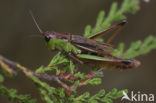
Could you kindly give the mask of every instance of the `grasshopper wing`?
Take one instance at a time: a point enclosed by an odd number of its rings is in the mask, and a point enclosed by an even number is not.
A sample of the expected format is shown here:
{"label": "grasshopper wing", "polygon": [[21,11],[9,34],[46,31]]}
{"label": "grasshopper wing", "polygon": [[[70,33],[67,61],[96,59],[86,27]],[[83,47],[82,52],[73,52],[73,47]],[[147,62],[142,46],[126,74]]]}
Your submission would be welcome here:
{"label": "grasshopper wing", "polygon": [[83,52],[84,52],[88,54],[88,53],[93,54],[91,53],[95,54],[94,53],[97,55],[98,54],[99,55],[103,55],[110,54],[111,51],[112,53],[113,47],[109,44],[104,43],[91,39],[85,38],[81,36],[76,35],[72,35],[71,39],[71,43],[78,48]]}
{"label": "grasshopper wing", "polygon": [[140,62],[136,60],[123,59],[119,59],[107,58],[96,56],[85,54],[78,54],[80,55],[76,55],[78,56],[80,60],[87,62],[85,63],[93,64],[103,67],[113,69],[123,70],[137,67],[140,65]]}

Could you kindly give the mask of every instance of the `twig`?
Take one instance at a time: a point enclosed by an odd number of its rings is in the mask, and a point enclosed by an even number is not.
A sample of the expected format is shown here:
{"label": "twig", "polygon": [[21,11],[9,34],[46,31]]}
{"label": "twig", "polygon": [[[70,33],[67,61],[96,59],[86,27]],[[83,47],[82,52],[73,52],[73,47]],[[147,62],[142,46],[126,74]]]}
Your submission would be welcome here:
{"label": "twig", "polygon": [[70,86],[69,89],[66,90],[66,92],[69,96],[70,95],[72,91],[73,91],[79,87],[83,86],[84,85],[88,85],[84,82],[87,81],[89,79],[93,78],[96,74],[98,72],[102,72],[100,71],[104,70],[103,66],[102,68],[99,68],[97,72],[94,72],[92,71],[89,73],[88,74],[83,80],[81,80],[80,84],[76,86],[74,85]]}
{"label": "twig", "polygon": [[17,71],[22,71],[27,77],[31,78],[31,76],[36,76],[43,79],[55,81],[59,81],[56,79],[62,79],[63,77],[62,76],[58,76],[52,75],[53,76],[46,74],[34,73],[33,71],[23,66],[16,62],[10,60],[0,55],[0,66],[4,69],[11,74],[15,74],[16,73],[17,74],[16,70]]}
{"label": "twig", "polygon": [[[0,55],[0,66],[6,70],[8,72],[12,74],[12,73],[16,73],[15,70],[19,71],[20,70],[29,78],[33,78],[31,77],[36,76],[42,79],[48,80],[51,81],[56,81],[58,83],[64,88],[68,91],[71,91],[71,89],[68,85],[61,81],[61,79],[65,79],[66,80],[72,76],[70,75],[66,75],[68,76],[63,75],[59,76],[61,75],[51,75],[53,76],[46,74],[34,73],[34,72],[27,68],[17,63],[7,59],[7,58],[4,57]],[[68,92],[67,94],[69,94]]]}

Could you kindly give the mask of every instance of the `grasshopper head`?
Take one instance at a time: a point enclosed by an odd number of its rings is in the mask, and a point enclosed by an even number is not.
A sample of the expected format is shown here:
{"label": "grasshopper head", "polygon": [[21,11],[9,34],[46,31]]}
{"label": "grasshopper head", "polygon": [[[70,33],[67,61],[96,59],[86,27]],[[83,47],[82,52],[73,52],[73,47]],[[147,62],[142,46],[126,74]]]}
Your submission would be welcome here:
{"label": "grasshopper head", "polygon": [[51,39],[54,38],[60,39],[64,39],[69,40],[70,38],[70,34],[66,34],[62,33],[52,32],[47,31],[42,33],[44,37],[47,42]]}
{"label": "grasshopper head", "polygon": [[56,38],[56,34],[57,33],[53,32],[45,31],[47,32],[43,32],[43,35],[45,39],[47,42],[52,38]]}

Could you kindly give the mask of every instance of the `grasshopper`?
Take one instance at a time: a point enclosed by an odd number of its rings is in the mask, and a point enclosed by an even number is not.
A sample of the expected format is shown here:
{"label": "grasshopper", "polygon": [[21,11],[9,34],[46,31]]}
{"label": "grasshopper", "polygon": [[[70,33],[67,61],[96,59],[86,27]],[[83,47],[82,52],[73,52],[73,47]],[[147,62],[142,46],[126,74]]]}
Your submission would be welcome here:
{"label": "grasshopper", "polygon": [[[110,42],[116,35],[125,25],[128,22],[125,20],[123,20],[119,23],[115,24],[111,26],[107,29],[88,38],[78,35],[72,35],[68,33],[61,33],[50,31],[43,32],[41,28],[40,28],[33,15],[31,11],[30,14],[31,15],[33,20],[39,31],[41,33],[44,38],[46,44],[49,48],[51,50],[56,50],[65,52],[68,56],[81,64],[84,62],[88,63],[93,64],[107,68],[123,70],[137,67],[141,64],[140,61],[133,59],[125,59],[121,58],[111,55],[112,50],[113,52],[113,48],[110,44]],[[118,27],[114,33],[105,43],[97,41],[96,39],[102,37],[102,36],[116,27]]]}

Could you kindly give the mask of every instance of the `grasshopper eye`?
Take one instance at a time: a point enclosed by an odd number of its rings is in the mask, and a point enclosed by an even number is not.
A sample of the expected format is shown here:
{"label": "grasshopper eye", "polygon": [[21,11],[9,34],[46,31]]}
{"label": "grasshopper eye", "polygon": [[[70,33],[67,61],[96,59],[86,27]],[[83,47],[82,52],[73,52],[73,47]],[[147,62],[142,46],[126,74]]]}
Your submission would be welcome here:
{"label": "grasshopper eye", "polygon": [[48,42],[49,42],[50,38],[51,37],[45,36],[45,41]]}
{"label": "grasshopper eye", "polygon": [[43,34],[46,41],[47,42],[52,38],[54,38],[54,35],[52,33],[47,31],[48,32],[44,32]]}

